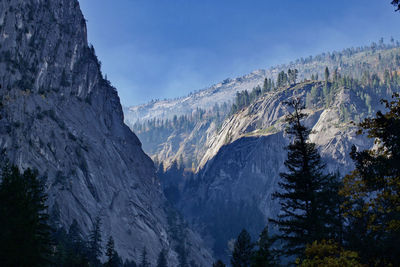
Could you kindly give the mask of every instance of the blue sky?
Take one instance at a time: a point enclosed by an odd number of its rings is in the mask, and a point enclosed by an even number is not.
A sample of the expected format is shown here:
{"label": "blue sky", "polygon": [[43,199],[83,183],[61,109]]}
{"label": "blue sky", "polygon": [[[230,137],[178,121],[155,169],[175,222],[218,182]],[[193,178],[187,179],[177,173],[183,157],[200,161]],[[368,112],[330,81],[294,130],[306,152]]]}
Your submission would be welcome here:
{"label": "blue sky", "polygon": [[102,63],[102,70],[118,91],[123,105],[128,106],[147,102],[153,99],[173,98],[185,95],[192,91],[207,87],[229,77],[233,78],[260,69],[315,54],[354,46],[367,45],[383,36],[387,42],[391,36],[400,41],[400,12],[396,13],[388,0],[339,0],[333,1],[301,0],[122,0],[79,0],[88,25],[89,42],[95,46],[96,52]]}

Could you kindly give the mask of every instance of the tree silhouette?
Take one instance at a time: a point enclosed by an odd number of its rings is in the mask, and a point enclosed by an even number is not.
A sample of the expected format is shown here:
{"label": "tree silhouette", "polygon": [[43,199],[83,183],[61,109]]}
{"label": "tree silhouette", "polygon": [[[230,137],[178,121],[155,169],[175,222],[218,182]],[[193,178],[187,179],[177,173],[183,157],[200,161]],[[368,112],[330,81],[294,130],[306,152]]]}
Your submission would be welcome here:
{"label": "tree silhouette", "polygon": [[400,0],[394,0],[390,3],[396,7],[396,11],[399,11],[400,9]]}
{"label": "tree silhouette", "polygon": [[344,209],[347,217],[350,222],[350,249],[359,251],[363,260],[367,259],[370,264],[378,266],[400,266],[400,249],[398,245],[400,241],[400,129],[400,95],[395,93],[392,101],[383,101],[389,111],[385,114],[379,111],[374,118],[369,118],[360,123],[360,133],[367,133],[369,138],[375,139],[374,149],[359,151],[353,146],[351,156],[355,164],[355,170],[344,178],[344,186],[340,193],[349,198],[344,204]]}
{"label": "tree silhouette", "polygon": [[253,248],[254,246],[251,241],[251,238],[248,232],[244,229],[243,229],[239,235],[234,245],[234,250],[232,254],[232,256],[231,263],[233,267],[248,267],[251,265],[253,254]]}
{"label": "tree silhouette", "polygon": [[279,227],[280,234],[277,236],[284,244],[282,248],[284,254],[300,256],[303,252],[307,244],[313,243],[313,241],[331,237],[331,231],[332,219],[329,215],[331,211],[335,208],[331,200],[326,196],[333,184],[335,176],[328,174],[324,174],[325,165],[322,161],[315,144],[308,141],[311,130],[304,126],[302,119],[306,116],[302,111],[305,107],[298,98],[286,103],[294,111],[286,117],[286,121],[289,125],[286,131],[289,135],[293,137],[293,141],[288,145],[288,157],[284,164],[289,171],[280,174],[282,180],[279,184],[281,190],[275,192],[273,196],[278,199],[281,206],[281,212],[276,220],[271,218],[270,221]]}
{"label": "tree silhouette", "polygon": [[48,265],[51,253],[51,249],[50,229],[48,222],[47,206],[45,204],[47,196],[44,192],[44,183],[38,179],[38,172],[29,169],[21,174],[17,167],[5,167],[1,176],[0,193],[0,266],[44,266]]}

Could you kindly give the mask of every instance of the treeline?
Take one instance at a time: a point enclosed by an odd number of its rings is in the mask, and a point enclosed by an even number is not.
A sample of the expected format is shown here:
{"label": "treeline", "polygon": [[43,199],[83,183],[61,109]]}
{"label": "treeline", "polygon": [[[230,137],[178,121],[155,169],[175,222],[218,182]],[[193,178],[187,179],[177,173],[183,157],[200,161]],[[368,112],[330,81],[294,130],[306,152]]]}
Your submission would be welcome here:
{"label": "treeline", "polygon": [[254,102],[261,96],[270,91],[274,91],[278,88],[286,86],[295,84],[297,81],[298,73],[298,69],[288,69],[288,72],[281,71],[278,75],[276,82],[275,82],[270,78],[265,78],[262,88],[259,86],[254,87],[250,92],[246,90],[240,92],[236,92],[236,95],[229,114],[231,115],[244,108],[247,107]]}
{"label": "treeline", "polygon": [[358,53],[363,52],[370,52],[374,54],[381,51],[389,49],[396,48],[400,47],[400,42],[391,37],[386,44],[384,38],[380,38],[377,42],[372,42],[371,45],[355,47],[353,47],[341,50],[342,51],[325,52],[315,56],[309,56],[305,58],[300,58],[290,63],[290,65],[297,64],[305,64],[315,62],[338,62],[342,61],[345,57],[349,58]]}
{"label": "treeline", "polygon": [[220,104],[216,104],[209,110],[198,108],[191,114],[187,115],[174,115],[172,119],[164,119],[156,118],[152,119],[142,122],[137,122],[132,126],[136,134],[140,134],[144,132],[148,133],[156,130],[161,132],[165,130],[169,131],[173,131],[177,130],[182,131],[187,131],[192,129],[198,122],[206,120],[213,120],[219,122],[224,119],[229,110],[229,107],[227,103]]}
{"label": "treeline", "polygon": [[[358,151],[354,145],[350,154],[356,168],[341,180],[338,174],[328,173],[315,144],[309,141],[310,130],[302,122],[306,116],[303,112],[304,106],[298,98],[286,104],[294,110],[285,118],[288,125],[286,132],[293,139],[287,147],[288,155],[285,165],[288,170],[281,174],[280,189],[272,196],[280,202],[281,210],[277,218],[269,218],[269,224],[260,235],[259,240],[254,244],[246,230],[241,232],[235,242],[231,258],[231,266],[285,266],[292,264],[303,266],[400,266],[400,246],[400,193],[400,94],[394,92],[392,101],[382,101],[388,111],[387,113],[378,112],[374,118],[368,118],[359,124],[359,134],[364,133],[375,140],[375,148],[368,150]],[[268,236],[268,228],[278,230],[276,234]],[[213,266],[225,266],[222,262],[218,261]]]}
{"label": "treeline", "polygon": [[[374,106],[379,106],[376,99],[389,97],[394,92],[400,90],[400,74],[398,68],[392,69],[386,69],[380,74],[375,73],[371,74],[369,71],[365,71],[360,80],[350,76],[342,75],[336,67],[331,73],[327,66],[324,73],[324,84],[315,83],[310,92],[307,93],[306,100],[306,106],[312,108],[321,104],[327,107],[334,101],[337,93],[343,88],[352,90],[364,103],[367,108],[369,115],[374,110]],[[267,92],[272,91],[282,87],[295,84],[297,80],[298,69],[290,69],[286,72],[282,71],[278,75],[276,82],[269,78],[265,78],[263,87],[258,86],[252,89],[250,93],[246,90],[241,92],[237,92],[229,114],[229,116],[252,104]],[[346,120],[352,116],[351,111],[343,107],[342,113]],[[311,81],[318,81],[320,75],[316,74],[311,74]]]}
{"label": "treeline", "polygon": [[[377,73],[372,74],[368,71],[364,72],[360,80],[349,76],[341,75],[336,68],[331,75],[329,68],[325,68],[325,81],[321,84],[315,84],[307,94],[306,97],[306,107],[311,108],[318,106],[323,106],[327,107],[331,105],[335,99],[338,92],[340,92],[343,88],[352,91],[364,104],[366,108],[366,114],[371,115],[380,105],[378,99],[390,97],[392,93],[400,90],[400,76],[398,70],[385,70],[381,75],[375,74]],[[347,108],[349,107],[341,107],[341,114],[344,120],[348,121],[350,118],[359,122],[362,114],[352,114],[352,111]]]}
{"label": "treeline", "polygon": [[[45,192],[45,179],[38,176],[38,172],[29,169],[21,173],[17,167],[6,165],[1,172],[0,182],[0,266],[57,266],[61,267],[78,266],[93,266],[122,267],[151,266],[145,246],[143,248],[139,263],[129,260],[122,261],[115,248],[113,237],[109,235],[105,248],[103,244],[100,217],[96,217],[88,236],[84,236],[76,220],[73,221],[68,230],[63,228],[58,220],[57,212],[52,212],[51,217],[47,212],[48,208],[46,204],[47,196]],[[167,267],[167,252],[163,249],[159,254],[157,261],[157,267]],[[104,255],[106,260],[101,262]]]}

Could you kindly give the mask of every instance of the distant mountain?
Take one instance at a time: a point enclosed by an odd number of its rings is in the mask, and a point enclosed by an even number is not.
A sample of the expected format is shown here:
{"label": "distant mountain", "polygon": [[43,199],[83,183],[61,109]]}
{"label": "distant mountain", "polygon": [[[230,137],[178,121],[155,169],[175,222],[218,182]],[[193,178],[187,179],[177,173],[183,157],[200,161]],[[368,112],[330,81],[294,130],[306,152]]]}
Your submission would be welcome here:
{"label": "distant mountain", "polygon": [[[175,187],[181,190],[173,190],[174,183],[164,179],[172,170],[160,174],[168,197],[173,200],[194,228],[199,230],[213,248],[217,258],[227,259],[229,242],[245,227],[255,238],[268,223],[267,218],[274,218],[280,212],[280,206],[271,196],[278,189],[279,173],[285,170],[284,161],[287,156],[286,147],[289,141],[284,132],[284,117],[287,112],[283,102],[292,98],[300,98],[305,103],[309,103],[306,110],[308,117],[304,123],[314,131],[310,140],[316,143],[327,166],[329,171],[345,175],[354,167],[349,155],[352,144],[361,149],[372,148],[373,142],[365,137],[356,134],[357,128],[351,121],[359,121],[382,107],[379,103],[377,95],[372,91],[341,86],[335,87],[332,99],[328,102],[322,97],[310,99],[313,90],[323,93],[325,82],[312,81],[295,85],[268,93],[230,117],[224,122],[221,129],[205,143],[206,151],[197,173],[190,176],[183,174],[181,178],[176,174]],[[365,101],[366,95],[372,95],[373,99],[370,105]],[[390,95],[385,92],[380,95],[386,98]]]}
{"label": "distant mountain", "polygon": [[[142,117],[152,119],[138,122],[125,120],[141,139],[145,150],[159,166],[159,175],[166,196],[182,213],[192,226],[200,232],[214,250],[216,257],[227,259],[229,243],[245,227],[255,238],[267,223],[267,219],[276,216],[281,208],[272,198],[272,193],[278,189],[279,173],[285,170],[283,163],[287,155],[285,148],[289,141],[284,132],[284,118],[287,112],[283,101],[298,97],[306,104],[308,117],[305,122],[314,132],[310,138],[318,147],[329,171],[345,175],[354,167],[349,155],[352,144],[361,149],[370,148],[374,143],[365,137],[356,134],[357,128],[354,123],[374,114],[378,109],[384,109],[380,102],[382,98],[389,99],[393,92],[400,92],[400,48],[394,42],[389,45],[382,44],[356,49],[348,49],[341,52],[330,53],[263,71],[221,84],[182,99],[159,102],[141,106]],[[181,110],[185,103],[196,103],[195,99],[209,99],[210,105],[186,106],[188,113],[174,117],[174,111]],[[285,82],[287,68],[298,69],[298,82]],[[279,86],[263,87],[266,78],[277,82],[278,76],[285,81]],[[155,109],[170,114],[158,117]],[[168,104],[169,113],[162,107]],[[238,88],[246,91],[235,93]],[[325,68],[329,71],[325,80]],[[213,93],[217,96],[213,102]]]}
{"label": "distant mountain", "polygon": [[184,252],[187,257],[202,266],[210,266],[212,258],[208,250],[203,247],[200,237],[184,226],[166,201],[155,173],[153,162],[142,150],[140,141],[123,122],[123,114],[117,92],[103,76],[93,47],[88,46],[86,24],[77,0],[36,1],[32,0],[9,0],[0,2],[0,96],[1,102],[0,115],[0,146],[4,156],[21,169],[37,168],[41,174],[48,177],[46,189],[49,196],[48,203],[52,224],[67,229],[75,218],[84,234],[88,234],[96,216],[101,216],[103,243],[110,235],[114,237],[116,249],[122,257],[138,261],[143,247],[147,248],[149,258],[154,265],[161,248],[168,250],[168,261],[174,266],[178,264],[178,254]]}
{"label": "distant mountain", "polygon": [[379,43],[364,47],[346,49],[340,52],[326,53],[305,59],[300,59],[290,64],[282,65],[266,70],[260,70],[239,78],[226,80],[218,84],[185,97],[173,100],[155,101],[151,103],[124,109],[125,123],[136,133],[143,144],[144,151],[158,162],[163,162],[165,168],[171,167],[172,163],[182,161],[185,167],[196,169],[207,161],[208,155],[204,158],[207,148],[206,144],[210,139],[220,128],[224,120],[228,116],[232,106],[235,102],[237,93],[246,90],[250,93],[253,88],[258,86],[263,87],[265,79],[277,80],[278,74],[289,69],[298,69],[298,81],[315,79],[323,80],[325,68],[328,67],[332,77],[336,74],[361,80],[375,73],[383,80],[385,70],[397,70],[400,65],[400,50],[398,42],[393,41],[389,44]]}

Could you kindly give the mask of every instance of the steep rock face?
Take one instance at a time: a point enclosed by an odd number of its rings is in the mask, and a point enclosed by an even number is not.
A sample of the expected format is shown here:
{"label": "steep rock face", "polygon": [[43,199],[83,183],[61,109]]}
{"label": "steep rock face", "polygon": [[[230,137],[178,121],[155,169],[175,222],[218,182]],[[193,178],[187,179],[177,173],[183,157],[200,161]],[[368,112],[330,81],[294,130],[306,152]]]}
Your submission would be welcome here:
{"label": "steep rock face", "polygon": [[[284,88],[278,91],[268,93],[263,96],[254,103],[230,117],[225,121],[220,130],[207,138],[205,153],[199,165],[199,169],[203,168],[218,152],[221,147],[234,141],[242,137],[268,135],[284,131],[284,118],[287,113],[287,108],[283,102],[293,98],[300,98],[305,104],[307,94],[309,94],[312,88],[322,91],[324,86],[324,82],[306,82]],[[312,141],[323,147],[321,151],[323,156],[329,157],[336,153],[342,153],[341,162],[348,165],[349,159],[346,153],[350,150],[337,148],[347,140],[356,142],[360,138],[355,137],[355,125],[349,122],[351,118],[344,118],[343,109],[348,110],[358,121],[369,114],[373,114],[373,111],[368,112],[363,101],[353,92],[345,88],[341,88],[335,96],[335,100],[328,106],[322,103],[319,103],[305,110],[308,115],[307,126],[313,129],[313,133],[310,137]],[[377,103],[374,107],[374,111],[383,107]]]}
{"label": "steep rock face", "polygon": [[[217,141],[209,139],[215,136],[220,128],[221,117],[225,118],[229,114],[229,108],[235,100],[236,92],[246,90],[250,93],[255,86],[262,86],[265,78],[276,79],[277,74],[282,71],[286,72],[288,68],[300,70],[298,80],[315,78],[317,73],[322,79],[325,67],[329,67],[332,76],[337,75],[347,75],[360,80],[365,80],[365,73],[378,73],[381,79],[384,79],[384,71],[398,69],[400,60],[398,45],[391,45],[381,45],[378,49],[371,47],[346,49],[341,52],[326,53],[285,65],[281,65],[265,70],[259,70],[235,79],[228,79],[209,88],[193,93],[188,96],[177,99],[157,101],[124,109],[125,121],[130,128],[138,134],[144,145],[143,147],[147,154],[163,163],[165,168],[169,168],[174,161],[178,161],[182,158],[187,163],[185,167],[193,167],[203,166],[210,157],[205,157],[207,143]],[[171,131],[170,134],[160,135],[151,140],[146,139],[153,134],[146,131],[142,131],[135,127],[136,122],[144,123],[150,120],[170,120],[176,115],[189,115],[194,113],[199,108],[211,113],[216,113],[214,109],[217,103],[221,108],[226,104],[228,108],[219,113],[220,117],[215,115],[213,119],[219,123],[209,123],[210,119],[199,121],[192,131]],[[253,129],[257,129],[258,125],[252,125]],[[276,116],[280,115],[270,113],[269,116]],[[230,140],[222,140],[222,144]],[[214,149],[214,154],[219,149]]]}
{"label": "steep rock face", "polygon": [[[323,82],[308,82],[289,87],[277,92],[268,93],[252,104],[226,120],[218,134],[210,138],[207,145],[207,149],[200,168],[193,180],[188,182],[183,193],[179,206],[188,219],[208,238],[218,257],[226,257],[226,249],[230,240],[236,237],[242,228],[246,228],[255,238],[267,223],[267,218],[273,218],[279,213],[280,207],[276,200],[272,200],[272,194],[279,189],[278,183],[280,179],[279,173],[285,171],[284,162],[287,156],[285,148],[290,141],[284,132],[285,127],[284,118],[287,111],[284,101],[294,98],[299,98],[304,101],[313,86],[322,90]],[[328,171],[346,174],[354,167],[349,155],[352,144],[361,149],[369,148],[373,145],[372,141],[356,134],[356,127],[351,123],[343,118],[343,108],[364,117],[367,113],[365,105],[355,93],[342,87],[337,94],[335,100],[327,107],[321,104],[306,108],[308,116],[304,123],[314,131],[310,139],[317,144],[323,158],[328,167]]]}
{"label": "steep rock face", "polygon": [[[73,219],[77,220],[84,233],[88,233],[96,216],[102,217],[103,237],[111,235],[115,238],[116,248],[123,258],[138,259],[143,247],[147,248],[150,260],[154,261],[162,247],[168,249],[170,262],[176,264],[177,260],[174,242],[168,231],[167,215],[169,211],[159,185],[151,159],[142,151],[140,142],[124,123],[122,110],[116,90],[102,76],[99,63],[92,47],[88,47],[85,22],[77,0],[5,0],[0,2],[0,72],[1,96],[0,147],[6,151],[6,157],[23,169],[33,167],[48,177],[47,188],[52,218],[65,227],[69,226]],[[186,230],[189,257],[201,265],[208,266],[212,259],[208,251],[201,247],[201,241],[191,230]]]}
{"label": "steep rock face", "polygon": [[199,172],[193,180],[187,183],[179,205],[183,213],[206,238],[212,246],[217,257],[227,260],[228,250],[228,242],[236,237],[241,230],[245,227],[252,235],[254,239],[266,224],[267,217],[274,217],[280,209],[271,198],[279,179],[278,173],[283,170],[283,163],[285,155],[284,148],[286,141],[281,133],[260,137],[244,137],[222,147],[213,159],[208,162],[204,169]]}

